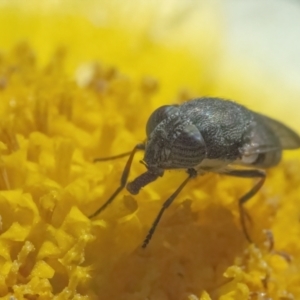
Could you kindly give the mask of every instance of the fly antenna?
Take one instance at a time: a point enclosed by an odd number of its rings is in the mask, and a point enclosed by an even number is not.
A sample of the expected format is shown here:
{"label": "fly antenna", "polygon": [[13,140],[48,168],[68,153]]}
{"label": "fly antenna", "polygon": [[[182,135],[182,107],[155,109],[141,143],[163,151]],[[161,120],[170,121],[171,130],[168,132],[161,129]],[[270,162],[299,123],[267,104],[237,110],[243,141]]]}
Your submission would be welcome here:
{"label": "fly antenna", "polygon": [[131,151],[129,152],[127,152],[119,154],[114,156],[99,158],[95,158],[93,161],[94,163],[96,162],[107,161],[116,159],[121,158],[128,156],[133,152]]}

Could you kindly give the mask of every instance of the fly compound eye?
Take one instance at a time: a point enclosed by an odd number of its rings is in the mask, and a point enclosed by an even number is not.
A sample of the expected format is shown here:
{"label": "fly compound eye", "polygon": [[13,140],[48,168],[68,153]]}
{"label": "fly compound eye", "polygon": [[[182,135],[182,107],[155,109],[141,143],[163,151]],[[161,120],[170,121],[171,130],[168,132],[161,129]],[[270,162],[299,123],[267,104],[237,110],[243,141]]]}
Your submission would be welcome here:
{"label": "fly compound eye", "polygon": [[149,137],[152,132],[156,127],[156,126],[164,120],[173,115],[177,113],[179,110],[176,105],[167,105],[159,108],[154,111],[149,118],[146,127],[146,133],[148,137]]}
{"label": "fly compound eye", "polygon": [[206,146],[203,138],[200,132],[196,126],[190,124],[186,125],[175,140],[172,146],[171,154],[173,162],[179,167],[181,167],[181,164],[185,166],[192,166],[196,165],[200,158],[204,158],[206,154]]}
{"label": "fly compound eye", "polygon": [[142,187],[146,186],[147,185],[151,182],[155,181],[158,177],[162,177],[163,175],[163,170],[157,169],[154,170],[149,170],[139,176],[134,180],[133,181],[128,183],[126,187],[129,192],[133,195],[137,195]]}

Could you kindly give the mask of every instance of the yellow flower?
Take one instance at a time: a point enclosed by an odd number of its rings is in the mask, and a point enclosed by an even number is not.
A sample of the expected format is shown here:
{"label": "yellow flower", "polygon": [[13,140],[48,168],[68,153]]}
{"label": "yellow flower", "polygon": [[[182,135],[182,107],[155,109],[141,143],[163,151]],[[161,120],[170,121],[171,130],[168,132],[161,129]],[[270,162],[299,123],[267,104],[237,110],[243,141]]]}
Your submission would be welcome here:
{"label": "yellow flower", "polygon": [[[2,7],[0,22],[2,30],[0,34],[4,49],[0,59],[0,298],[7,299],[200,299],[240,300],[245,299],[300,299],[300,228],[299,224],[300,166],[299,153],[287,155],[279,166],[269,171],[266,183],[258,194],[245,205],[253,220],[249,226],[255,244],[248,245],[240,226],[237,199],[252,187],[252,180],[229,178],[211,174],[197,178],[189,183],[165,214],[148,247],[142,250],[141,244],[163,202],[178,186],[187,175],[183,172],[169,172],[134,196],[123,190],[109,207],[91,221],[88,217],[100,207],[118,187],[126,158],[93,164],[93,158],[109,156],[129,151],[138,143],[145,139],[145,124],[152,111],[160,105],[183,101],[194,96],[211,95],[233,98],[250,106],[263,100],[267,103],[280,99],[281,95],[276,89],[268,94],[264,90],[247,91],[247,81],[243,81],[242,72],[226,77],[215,64],[207,63],[218,60],[222,29],[214,8],[208,6],[200,12],[205,25],[198,32],[202,42],[196,58],[191,50],[193,43],[187,27],[175,22],[176,32],[185,33],[184,44],[176,42],[174,29],[160,37],[159,25],[166,29],[165,18],[171,23],[172,17],[163,15],[156,19],[158,26],[152,26],[154,7],[128,5],[126,9],[139,8],[139,23],[131,18],[125,27],[126,4],[117,9],[104,0],[102,9],[92,1],[82,4],[76,1],[58,5],[55,1],[42,4],[38,1],[27,12],[28,7],[16,1],[13,5]],[[130,175],[131,180],[145,171],[140,152],[135,158]],[[78,7],[70,9],[74,2]],[[19,40],[29,41],[15,44]]]}

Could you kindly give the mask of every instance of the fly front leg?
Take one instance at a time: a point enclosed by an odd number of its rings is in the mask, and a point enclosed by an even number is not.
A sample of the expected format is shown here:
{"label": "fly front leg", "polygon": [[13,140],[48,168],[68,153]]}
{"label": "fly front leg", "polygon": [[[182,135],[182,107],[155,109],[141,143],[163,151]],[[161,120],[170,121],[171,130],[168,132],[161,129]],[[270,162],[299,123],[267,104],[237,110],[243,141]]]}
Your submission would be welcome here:
{"label": "fly front leg", "polygon": [[188,169],[187,171],[189,175],[182,183],[177,189],[164,203],[162,207],[154,221],[143,243],[142,248],[146,248],[146,247],[150,241],[161,218],[165,210],[171,205],[174,200],[185,186],[189,181],[192,177],[193,178],[197,176],[197,171],[194,169]]}
{"label": "fly front leg", "polygon": [[254,170],[228,170],[224,172],[222,172],[222,174],[236,177],[245,178],[259,178],[259,181],[254,185],[252,189],[239,199],[239,208],[241,224],[245,236],[249,243],[252,243],[252,239],[250,237],[249,233],[248,233],[245,221],[245,216],[249,218],[249,216],[244,207],[244,204],[258,192],[263,185],[265,181],[266,177],[266,173],[264,171],[260,170],[252,169]]}
{"label": "fly front leg", "polygon": [[106,202],[97,210],[93,214],[88,217],[92,218],[96,216],[106,208],[116,197],[123,189],[125,186],[127,182],[132,162],[136,151],[145,149],[145,145],[143,144],[137,144],[133,149],[132,151],[108,158],[100,158],[93,160],[96,161],[104,161],[106,160],[119,158],[130,155],[129,156],[128,160],[125,166],[121,177],[120,184],[120,185]]}

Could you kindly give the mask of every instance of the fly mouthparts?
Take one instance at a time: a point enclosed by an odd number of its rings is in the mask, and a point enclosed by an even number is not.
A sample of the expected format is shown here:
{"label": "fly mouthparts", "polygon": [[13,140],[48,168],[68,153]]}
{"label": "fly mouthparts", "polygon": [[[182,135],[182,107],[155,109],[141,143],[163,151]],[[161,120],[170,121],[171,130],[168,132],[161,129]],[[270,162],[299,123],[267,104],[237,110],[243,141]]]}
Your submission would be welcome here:
{"label": "fly mouthparts", "polygon": [[137,177],[136,179],[131,182],[128,183],[126,187],[127,190],[133,195],[137,195],[139,192],[141,188],[154,181],[159,177],[160,177],[164,174],[160,172],[159,173],[155,173],[150,171],[146,171],[146,172]]}

